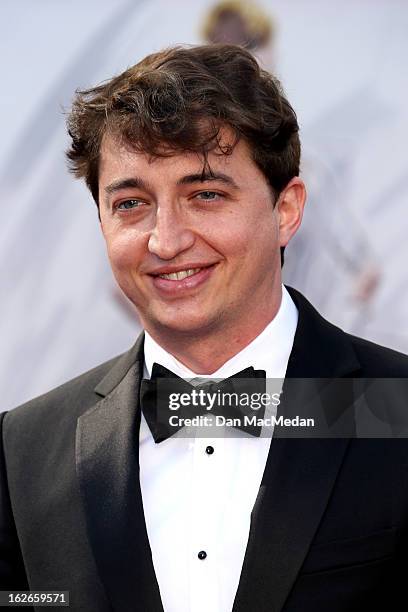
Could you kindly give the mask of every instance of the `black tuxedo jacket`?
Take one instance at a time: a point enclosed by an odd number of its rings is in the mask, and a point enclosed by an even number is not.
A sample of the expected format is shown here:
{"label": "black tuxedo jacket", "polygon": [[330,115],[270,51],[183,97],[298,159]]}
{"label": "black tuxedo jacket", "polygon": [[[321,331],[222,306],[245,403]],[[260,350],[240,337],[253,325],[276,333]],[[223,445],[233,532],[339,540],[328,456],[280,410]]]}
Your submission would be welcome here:
{"label": "black tuxedo jacket", "polygon": [[[143,336],[129,352],[2,416],[0,536],[0,589],[70,590],[71,610],[89,612],[159,612],[163,609],[154,571],[144,518],[138,471],[139,385],[143,363]],[[408,604],[405,588],[407,564],[408,475],[408,442],[403,439],[273,439],[257,500],[252,513],[250,534],[233,612],[331,612],[407,610]],[[408,377],[408,358],[349,335],[325,321],[299,293],[290,290],[299,310],[299,321],[286,377]]]}

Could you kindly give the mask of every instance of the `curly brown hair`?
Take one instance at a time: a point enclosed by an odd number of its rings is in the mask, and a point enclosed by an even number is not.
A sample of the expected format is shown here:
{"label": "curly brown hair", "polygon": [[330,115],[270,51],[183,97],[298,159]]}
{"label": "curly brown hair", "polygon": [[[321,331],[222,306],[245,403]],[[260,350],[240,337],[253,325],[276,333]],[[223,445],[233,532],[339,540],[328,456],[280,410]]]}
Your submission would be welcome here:
{"label": "curly brown hair", "polygon": [[67,153],[71,172],[76,176],[84,179],[98,205],[98,175],[99,157],[103,136],[108,133],[121,139],[137,151],[142,151],[152,156],[167,156],[179,151],[193,151],[202,154],[206,165],[208,151],[218,149],[223,154],[230,154],[234,145],[222,147],[218,134],[223,126],[231,127],[237,140],[244,138],[249,145],[254,161],[266,177],[276,196],[292,178],[299,175],[300,147],[296,114],[286,98],[278,79],[261,69],[252,54],[239,46],[228,44],[217,44],[188,47],[173,47],[150,55],[118,76],[94,88],[77,92],[67,122],[68,131],[73,141]]}

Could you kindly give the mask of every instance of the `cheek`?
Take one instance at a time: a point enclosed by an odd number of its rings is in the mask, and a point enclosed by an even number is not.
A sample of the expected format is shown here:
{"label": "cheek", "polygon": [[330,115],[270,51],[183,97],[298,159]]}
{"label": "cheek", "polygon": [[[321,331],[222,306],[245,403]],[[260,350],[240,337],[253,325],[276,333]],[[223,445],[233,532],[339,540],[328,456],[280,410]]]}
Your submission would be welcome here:
{"label": "cheek", "polygon": [[214,218],[208,223],[201,223],[199,227],[199,233],[204,240],[215,247],[219,251],[225,255],[239,253],[247,249],[253,239],[253,234],[256,232],[254,223],[244,215],[238,214],[234,211],[228,215],[223,215],[218,218]]}
{"label": "cheek", "polygon": [[107,250],[112,269],[123,272],[136,268],[141,261],[144,250],[143,241],[139,235],[136,235],[132,232],[124,232],[119,235],[106,237]]}
{"label": "cheek", "polygon": [[225,246],[226,250],[226,254],[237,256],[241,259],[247,257],[264,258],[268,252],[272,249],[277,237],[277,227],[274,219],[272,215],[267,216],[263,215],[254,215],[251,217],[246,217],[231,223],[225,223],[222,232],[222,242]]}
{"label": "cheek", "polygon": [[277,257],[279,252],[278,235],[279,234],[277,224],[273,216],[265,217],[265,215],[246,223],[232,239],[230,253],[236,263],[239,279],[247,278],[254,280],[269,277],[273,272],[276,266]]}

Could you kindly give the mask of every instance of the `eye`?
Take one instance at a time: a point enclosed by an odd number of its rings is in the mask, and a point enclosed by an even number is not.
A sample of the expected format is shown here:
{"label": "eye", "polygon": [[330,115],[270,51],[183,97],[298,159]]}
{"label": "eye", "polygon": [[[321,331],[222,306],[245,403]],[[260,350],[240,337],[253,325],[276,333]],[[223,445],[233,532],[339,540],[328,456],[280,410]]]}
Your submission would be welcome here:
{"label": "eye", "polygon": [[137,208],[144,204],[144,202],[138,199],[130,199],[121,202],[115,206],[116,209],[121,210],[129,210]]}
{"label": "eye", "polygon": [[200,200],[205,201],[213,201],[218,199],[222,197],[219,193],[212,191],[204,191],[199,193],[195,196]]}

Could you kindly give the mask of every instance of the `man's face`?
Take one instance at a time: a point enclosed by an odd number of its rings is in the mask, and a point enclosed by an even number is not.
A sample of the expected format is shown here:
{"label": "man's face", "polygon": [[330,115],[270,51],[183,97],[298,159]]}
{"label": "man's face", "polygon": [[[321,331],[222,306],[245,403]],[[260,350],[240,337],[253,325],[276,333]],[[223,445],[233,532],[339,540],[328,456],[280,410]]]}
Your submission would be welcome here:
{"label": "man's face", "polygon": [[[155,337],[167,333],[198,336],[233,327],[237,332],[248,333],[253,322],[266,317],[280,298],[280,257],[279,214],[270,188],[264,176],[252,160],[248,145],[240,140],[229,156],[216,151],[209,153],[208,160],[213,175],[202,179],[203,159],[195,153],[177,153],[170,157],[154,158],[127,148],[108,136],[104,141],[101,153],[99,192],[101,223],[113,272],[120,287],[136,307],[144,327]],[[226,128],[222,134],[222,144],[234,142],[231,134]]]}

